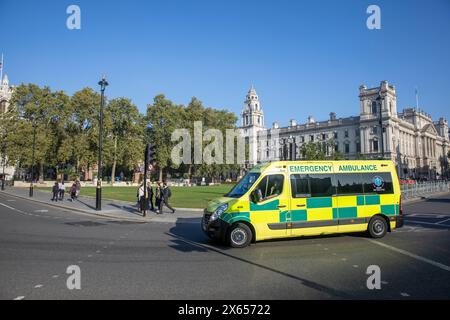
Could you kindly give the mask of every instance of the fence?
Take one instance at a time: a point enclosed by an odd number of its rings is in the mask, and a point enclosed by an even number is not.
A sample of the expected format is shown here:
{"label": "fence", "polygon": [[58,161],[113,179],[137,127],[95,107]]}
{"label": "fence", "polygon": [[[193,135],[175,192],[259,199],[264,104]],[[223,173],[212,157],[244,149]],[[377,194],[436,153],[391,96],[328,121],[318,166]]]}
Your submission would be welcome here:
{"label": "fence", "polygon": [[405,184],[401,185],[401,191],[403,198],[408,199],[419,197],[423,197],[428,196],[435,193],[446,192],[450,192],[450,181],[429,181],[427,182],[418,183],[412,184]]}

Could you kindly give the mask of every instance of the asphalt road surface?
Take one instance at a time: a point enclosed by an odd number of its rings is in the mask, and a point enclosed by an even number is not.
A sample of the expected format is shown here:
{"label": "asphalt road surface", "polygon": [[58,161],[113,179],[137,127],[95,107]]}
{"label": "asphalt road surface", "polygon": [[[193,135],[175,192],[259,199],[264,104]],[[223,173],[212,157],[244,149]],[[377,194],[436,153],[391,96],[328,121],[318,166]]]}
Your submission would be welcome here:
{"label": "asphalt road surface", "polygon": [[[0,299],[235,299],[450,299],[450,195],[406,205],[404,210],[407,215],[405,227],[389,234],[380,241],[353,234],[277,241],[260,242],[244,249],[232,249],[210,242],[201,232],[199,219],[181,219],[176,223],[140,223],[105,219],[59,209],[16,198],[0,193]],[[368,290],[366,283],[368,277],[367,268],[372,265],[379,266],[381,273],[381,289]],[[66,284],[68,278],[67,267],[78,265],[81,272],[81,289],[69,290]]]}

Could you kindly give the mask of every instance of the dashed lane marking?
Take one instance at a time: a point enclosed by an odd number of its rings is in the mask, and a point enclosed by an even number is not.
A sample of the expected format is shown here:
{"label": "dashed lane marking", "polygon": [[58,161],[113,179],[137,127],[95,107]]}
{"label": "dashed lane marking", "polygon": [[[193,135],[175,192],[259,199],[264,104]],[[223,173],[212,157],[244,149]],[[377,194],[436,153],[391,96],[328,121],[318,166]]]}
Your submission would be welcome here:
{"label": "dashed lane marking", "polygon": [[22,300],[26,297],[24,296],[19,296],[13,299],[14,300]]}
{"label": "dashed lane marking", "polygon": [[444,270],[446,271],[450,271],[450,267],[439,262],[420,256],[405,250],[394,247],[381,242],[376,241],[371,239],[364,239],[374,244],[384,247],[391,250],[402,254],[408,256],[412,258],[429,264]]}
{"label": "dashed lane marking", "polygon": [[41,284],[37,284],[39,285],[35,285],[34,288],[39,289],[37,288],[41,288],[44,286]]}
{"label": "dashed lane marking", "polygon": [[402,296],[405,297],[409,297],[411,296],[407,293],[403,292],[399,294]]}

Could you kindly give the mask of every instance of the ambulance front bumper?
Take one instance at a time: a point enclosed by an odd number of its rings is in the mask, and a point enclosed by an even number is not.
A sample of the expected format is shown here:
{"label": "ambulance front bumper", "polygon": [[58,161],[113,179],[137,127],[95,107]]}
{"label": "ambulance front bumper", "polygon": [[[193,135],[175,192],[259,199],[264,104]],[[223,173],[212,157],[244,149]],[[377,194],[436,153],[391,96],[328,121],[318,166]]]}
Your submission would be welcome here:
{"label": "ambulance front bumper", "polygon": [[205,212],[202,219],[202,229],[205,234],[209,237],[216,240],[224,242],[225,240],[226,234],[229,224],[221,219],[213,220],[215,221],[210,221],[211,213],[205,211]]}

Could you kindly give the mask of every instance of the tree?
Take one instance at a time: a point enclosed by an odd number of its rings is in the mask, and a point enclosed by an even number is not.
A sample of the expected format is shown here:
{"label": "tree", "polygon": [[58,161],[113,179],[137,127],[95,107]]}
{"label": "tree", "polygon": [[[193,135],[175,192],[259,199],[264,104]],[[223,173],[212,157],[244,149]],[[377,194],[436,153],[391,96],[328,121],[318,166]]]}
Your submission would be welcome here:
{"label": "tree", "polygon": [[15,144],[19,147],[17,156],[23,164],[31,166],[32,162],[32,152],[33,144],[24,137],[32,137],[34,128],[36,132],[35,159],[39,166],[39,180],[42,181],[44,177],[43,174],[44,165],[48,157],[52,141],[52,133],[50,129],[50,123],[52,118],[54,98],[49,87],[41,88],[33,84],[26,85],[22,84],[16,88],[12,98],[12,103],[16,109],[21,120],[18,130],[13,138]]}
{"label": "tree", "polygon": [[171,133],[177,128],[182,128],[183,107],[174,105],[171,100],[166,99],[164,95],[160,94],[154,98],[153,104],[148,106],[146,118],[147,125],[148,141],[155,145],[155,155],[156,165],[159,170],[159,180],[163,180],[163,170],[170,165],[171,165],[170,160],[173,143],[171,140]]}
{"label": "tree", "polygon": [[[69,111],[71,116],[66,129],[69,136],[68,140],[70,141],[70,153],[78,173],[83,168],[90,168],[92,164],[97,163],[98,149],[98,135],[100,99],[100,95],[90,88],[86,88],[74,93],[70,101]],[[105,129],[105,135],[107,132]]]}
{"label": "tree", "polygon": [[302,145],[300,149],[300,152],[304,160],[325,160],[326,153],[322,150],[320,143],[309,142],[307,143]]}
{"label": "tree", "polygon": [[112,160],[111,183],[114,185],[117,163],[127,167],[133,167],[142,159],[144,152],[144,128],[142,124],[142,118],[136,106],[127,98],[118,98],[110,101],[106,110],[106,117],[110,118],[111,126],[111,132],[113,143]]}

